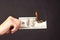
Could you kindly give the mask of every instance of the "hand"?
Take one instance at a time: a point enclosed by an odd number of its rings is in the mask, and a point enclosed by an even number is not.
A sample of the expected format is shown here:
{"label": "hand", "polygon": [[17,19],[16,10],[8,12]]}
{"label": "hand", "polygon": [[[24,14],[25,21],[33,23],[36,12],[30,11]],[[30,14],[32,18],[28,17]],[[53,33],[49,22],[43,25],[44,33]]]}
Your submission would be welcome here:
{"label": "hand", "polygon": [[9,16],[0,26],[0,35],[6,34],[11,32],[12,33],[16,32],[19,28],[21,24],[19,23],[21,23],[20,20],[17,19],[11,16]]}

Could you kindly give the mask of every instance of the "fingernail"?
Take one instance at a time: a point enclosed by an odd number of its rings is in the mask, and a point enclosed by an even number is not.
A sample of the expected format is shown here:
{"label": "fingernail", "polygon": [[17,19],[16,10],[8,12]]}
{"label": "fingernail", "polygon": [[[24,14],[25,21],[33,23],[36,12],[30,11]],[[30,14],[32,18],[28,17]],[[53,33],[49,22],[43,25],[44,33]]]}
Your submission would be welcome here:
{"label": "fingernail", "polygon": [[13,34],[15,32],[10,32]]}

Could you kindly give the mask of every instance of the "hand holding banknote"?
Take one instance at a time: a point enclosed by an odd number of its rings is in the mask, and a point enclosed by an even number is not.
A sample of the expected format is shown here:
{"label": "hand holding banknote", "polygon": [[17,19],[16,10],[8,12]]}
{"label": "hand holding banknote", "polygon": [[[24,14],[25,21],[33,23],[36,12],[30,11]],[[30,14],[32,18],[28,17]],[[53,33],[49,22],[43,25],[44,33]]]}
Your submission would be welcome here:
{"label": "hand holding banknote", "polygon": [[20,25],[20,20],[17,19],[11,16],[9,16],[0,26],[0,35],[2,35],[10,33],[14,33],[19,29]]}

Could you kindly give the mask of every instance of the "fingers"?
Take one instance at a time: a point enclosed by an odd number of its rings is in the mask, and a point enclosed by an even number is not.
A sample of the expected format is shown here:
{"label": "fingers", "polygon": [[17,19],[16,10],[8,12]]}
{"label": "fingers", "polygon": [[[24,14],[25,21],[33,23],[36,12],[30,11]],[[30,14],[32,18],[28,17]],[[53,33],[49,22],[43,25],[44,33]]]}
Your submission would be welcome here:
{"label": "fingers", "polygon": [[11,29],[11,33],[15,33],[19,28],[21,23],[19,22],[21,21],[15,18],[10,16],[11,20],[11,24],[13,28]]}

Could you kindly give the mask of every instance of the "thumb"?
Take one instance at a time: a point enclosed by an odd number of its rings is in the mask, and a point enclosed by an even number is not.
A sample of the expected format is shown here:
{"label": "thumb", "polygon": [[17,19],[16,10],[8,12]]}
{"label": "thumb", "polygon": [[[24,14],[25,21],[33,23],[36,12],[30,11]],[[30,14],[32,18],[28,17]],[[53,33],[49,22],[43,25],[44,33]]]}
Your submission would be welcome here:
{"label": "thumb", "polygon": [[11,33],[14,33],[19,29],[18,26],[13,26],[12,30],[11,28]]}

